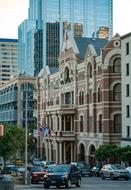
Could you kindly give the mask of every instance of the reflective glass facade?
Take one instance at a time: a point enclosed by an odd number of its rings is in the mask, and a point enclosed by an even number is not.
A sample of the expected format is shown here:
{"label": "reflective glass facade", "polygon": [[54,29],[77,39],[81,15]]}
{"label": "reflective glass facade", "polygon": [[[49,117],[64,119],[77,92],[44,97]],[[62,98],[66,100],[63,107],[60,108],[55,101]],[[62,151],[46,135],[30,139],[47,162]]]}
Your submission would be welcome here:
{"label": "reflective glass facade", "polygon": [[49,22],[63,21],[65,22],[66,21],[70,23],[81,23],[83,26],[83,36],[90,37],[92,37],[92,34],[97,32],[100,26],[101,27],[109,27],[109,32],[111,37],[112,35],[112,0],[47,0],[49,1],[43,0],[43,19],[44,23]]}
{"label": "reflective glass facade", "polygon": [[[99,29],[103,27],[107,28],[107,31],[109,31],[109,36],[112,36],[112,27],[113,23],[112,14],[112,0],[29,0],[29,17],[28,19],[30,23],[28,27],[30,26],[32,22],[35,22],[34,28],[31,29],[31,31],[23,30],[22,38],[24,36],[25,43],[19,53],[23,60],[19,62],[20,64],[20,71],[24,72],[30,75],[34,75],[39,72],[41,68],[45,67],[47,64],[50,68],[54,68],[58,67],[58,60],[59,52],[61,45],[63,37],[64,29],[64,23],[67,23],[71,31],[74,36],[92,37],[96,37]],[[43,37],[40,39],[43,40],[42,51],[43,59],[41,59],[41,54],[39,58],[34,60],[34,54],[36,59],[37,52],[41,52],[37,49],[39,42],[37,44],[36,37],[34,42],[34,35],[33,34],[39,30],[43,30]],[[20,53],[25,51],[25,62],[24,59],[24,53]],[[33,46],[35,42],[35,44],[37,47]],[[40,59],[43,62],[39,62]],[[34,52],[33,47],[36,51]],[[105,36],[108,37],[108,35]],[[22,44],[19,45],[22,46]]]}

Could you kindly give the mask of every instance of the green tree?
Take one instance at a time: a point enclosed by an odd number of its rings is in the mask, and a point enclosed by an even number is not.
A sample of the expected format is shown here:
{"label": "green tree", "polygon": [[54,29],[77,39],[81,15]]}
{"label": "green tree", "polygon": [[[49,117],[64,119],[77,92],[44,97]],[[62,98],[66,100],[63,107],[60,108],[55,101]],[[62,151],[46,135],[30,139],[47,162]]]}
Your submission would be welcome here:
{"label": "green tree", "polygon": [[4,159],[4,160],[12,158],[10,157],[15,157],[16,154],[18,150],[19,150],[23,147],[25,135],[24,134],[24,129],[20,128],[16,126],[10,125],[5,125],[4,130],[4,135],[0,140],[0,154]]}
{"label": "green tree", "polygon": [[122,161],[126,163],[127,165],[131,165],[131,147],[129,146],[124,147],[120,147],[116,145],[106,144],[107,145],[102,145],[97,149],[95,154],[96,156],[96,160],[102,163],[102,164],[109,163],[121,163]]}
{"label": "green tree", "polygon": [[116,151],[114,151],[118,148],[117,147],[116,145],[106,144],[107,145],[102,145],[97,149],[95,154],[96,156],[96,160],[100,161],[102,163],[107,163],[111,161],[112,161],[113,163],[114,159],[116,159],[116,153],[115,155]]}

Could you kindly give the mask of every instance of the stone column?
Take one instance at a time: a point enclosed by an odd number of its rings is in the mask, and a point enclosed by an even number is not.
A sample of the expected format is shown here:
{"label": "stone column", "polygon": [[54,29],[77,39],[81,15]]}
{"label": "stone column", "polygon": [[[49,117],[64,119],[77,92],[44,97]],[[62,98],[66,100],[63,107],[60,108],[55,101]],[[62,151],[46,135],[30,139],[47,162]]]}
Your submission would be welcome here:
{"label": "stone column", "polygon": [[62,115],[59,115],[59,131],[62,131]]}
{"label": "stone column", "polygon": [[58,142],[56,140],[56,164],[60,163],[59,162],[58,151]]}
{"label": "stone column", "polygon": [[73,159],[74,156],[73,155],[73,143],[71,141],[71,162],[75,161]]}
{"label": "stone column", "polygon": [[46,160],[49,160],[48,149],[48,142],[47,139],[45,144],[46,148]]}
{"label": "stone column", "polygon": [[63,143],[64,147],[64,151],[63,149],[64,153],[64,163],[66,163],[66,142],[64,141]]}
{"label": "stone column", "polygon": [[52,146],[50,139],[49,141],[49,159],[51,162],[52,158],[52,147],[51,144]]}
{"label": "stone column", "polygon": [[59,142],[59,163],[62,164],[62,142]]}

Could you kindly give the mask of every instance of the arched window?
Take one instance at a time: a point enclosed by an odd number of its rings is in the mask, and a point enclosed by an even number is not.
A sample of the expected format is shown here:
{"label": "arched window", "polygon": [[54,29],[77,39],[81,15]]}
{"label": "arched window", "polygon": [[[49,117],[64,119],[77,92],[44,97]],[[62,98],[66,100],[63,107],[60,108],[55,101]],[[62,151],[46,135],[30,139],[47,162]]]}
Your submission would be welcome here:
{"label": "arched window", "polygon": [[88,66],[87,71],[89,79],[90,78],[92,78],[92,67],[91,62]]}
{"label": "arched window", "polygon": [[98,75],[101,75],[102,74],[102,70],[100,66],[98,66]]}
{"label": "arched window", "polygon": [[116,114],[115,116],[114,114],[114,119],[113,132],[116,133],[121,133],[122,123],[121,114]]}
{"label": "arched window", "polygon": [[102,100],[102,91],[100,87],[98,89],[98,102],[101,102]]}
{"label": "arched window", "polygon": [[69,68],[67,66],[65,69],[64,76],[65,84],[70,83],[69,72]]}
{"label": "arched window", "polygon": [[83,132],[83,115],[81,115],[80,118],[80,132]]}
{"label": "arched window", "polygon": [[84,102],[84,92],[82,90],[81,95],[81,103],[83,106]]}
{"label": "arched window", "polygon": [[119,83],[115,85],[113,89],[113,100],[116,101],[120,101],[121,99],[121,83],[120,85]]}
{"label": "arched window", "polygon": [[50,97],[50,106],[53,105],[53,97]]}
{"label": "arched window", "polygon": [[81,91],[79,93],[79,105],[83,105],[84,103],[84,93],[85,92]]}
{"label": "arched window", "polygon": [[56,105],[60,104],[59,103],[59,96],[57,96],[56,99]]}
{"label": "arched window", "polygon": [[116,58],[113,62],[113,72],[116,73],[120,73],[121,71],[121,59],[120,58]]}

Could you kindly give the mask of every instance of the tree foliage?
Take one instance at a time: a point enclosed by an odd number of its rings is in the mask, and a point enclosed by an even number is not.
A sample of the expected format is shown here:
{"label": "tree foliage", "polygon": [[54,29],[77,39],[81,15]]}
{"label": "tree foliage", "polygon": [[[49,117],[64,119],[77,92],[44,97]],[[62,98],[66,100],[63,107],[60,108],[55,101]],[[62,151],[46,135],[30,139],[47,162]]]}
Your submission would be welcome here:
{"label": "tree foliage", "polygon": [[131,164],[130,161],[131,163],[131,147],[129,146],[124,147],[120,147],[116,145],[106,144],[107,145],[102,145],[97,149],[95,154],[96,156],[96,160],[100,161],[102,163],[120,163],[121,161],[125,162],[129,164]]}
{"label": "tree foliage", "polygon": [[14,156],[16,155],[18,149],[19,151],[22,147],[24,142],[24,131],[23,129],[16,126],[11,125],[7,125],[5,126],[4,127],[4,135],[0,140],[0,155],[5,159],[3,160],[9,159]]}

